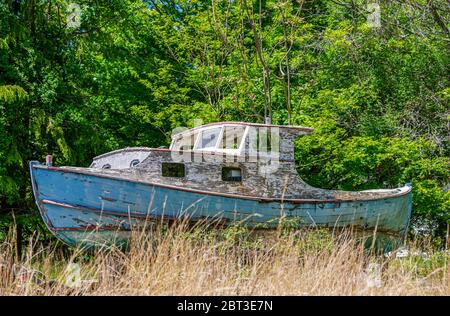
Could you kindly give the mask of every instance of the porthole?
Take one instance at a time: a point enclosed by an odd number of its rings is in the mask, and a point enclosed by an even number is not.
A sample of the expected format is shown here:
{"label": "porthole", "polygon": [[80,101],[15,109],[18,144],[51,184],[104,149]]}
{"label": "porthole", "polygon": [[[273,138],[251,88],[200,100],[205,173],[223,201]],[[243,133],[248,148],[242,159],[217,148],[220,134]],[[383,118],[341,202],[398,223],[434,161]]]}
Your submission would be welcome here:
{"label": "porthole", "polygon": [[137,159],[135,159],[131,161],[130,166],[130,167],[134,167],[140,163],[141,162]]}
{"label": "porthole", "polygon": [[102,166],[102,169],[111,169],[111,165],[110,164],[106,164]]}

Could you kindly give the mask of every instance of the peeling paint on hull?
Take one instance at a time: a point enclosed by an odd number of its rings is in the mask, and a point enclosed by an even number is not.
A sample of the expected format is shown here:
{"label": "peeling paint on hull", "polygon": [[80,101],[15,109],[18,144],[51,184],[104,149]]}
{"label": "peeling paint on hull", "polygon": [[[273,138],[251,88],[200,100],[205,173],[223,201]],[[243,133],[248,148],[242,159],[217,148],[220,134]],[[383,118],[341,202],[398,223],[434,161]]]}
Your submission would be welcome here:
{"label": "peeling paint on hull", "polygon": [[237,196],[214,194],[207,194],[130,181],[126,179],[115,179],[39,166],[37,162],[30,162],[30,171],[36,202],[47,226],[56,236],[69,245],[94,245],[100,243],[114,243],[128,240],[133,227],[142,227],[150,222],[163,218],[174,219],[186,216],[193,221],[207,218],[212,220],[219,219],[226,222],[239,222],[252,227],[263,225],[272,228],[277,226],[281,217],[299,219],[301,224],[306,226],[335,227],[353,226],[360,229],[376,230],[393,234],[403,234],[407,228],[411,211],[411,190],[408,186],[401,195],[370,200],[311,201],[307,200],[285,201],[248,199]]}

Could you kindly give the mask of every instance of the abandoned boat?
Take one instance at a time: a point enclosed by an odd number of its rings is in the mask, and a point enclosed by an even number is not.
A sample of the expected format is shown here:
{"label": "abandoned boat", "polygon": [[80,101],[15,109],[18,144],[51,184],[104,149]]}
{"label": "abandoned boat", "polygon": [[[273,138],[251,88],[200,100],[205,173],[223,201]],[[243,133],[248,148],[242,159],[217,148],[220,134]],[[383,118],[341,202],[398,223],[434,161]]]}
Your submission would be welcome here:
{"label": "abandoned boat", "polygon": [[394,234],[403,234],[407,228],[411,212],[411,185],[395,189],[383,189],[354,192],[319,189],[306,184],[297,173],[294,161],[294,140],[299,136],[311,133],[312,129],[299,126],[285,126],[237,122],[222,122],[204,125],[174,134],[169,148],[127,148],[111,152],[95,157],[89,168],[52,166],[49,155],[45,165],[35,161],[30,162],[30,171],[33,190],[38,208],[47,226],[58,238],[71,245],[87,245],[129,239],[132,227],[143,227],[148,220],[187,218],[192,221],[203,220],[216,220],[226,223],[238,222],[253,227],[276,227],[282,219],[298,219],[300,225],[324,227],[344,227],[349,226]]}

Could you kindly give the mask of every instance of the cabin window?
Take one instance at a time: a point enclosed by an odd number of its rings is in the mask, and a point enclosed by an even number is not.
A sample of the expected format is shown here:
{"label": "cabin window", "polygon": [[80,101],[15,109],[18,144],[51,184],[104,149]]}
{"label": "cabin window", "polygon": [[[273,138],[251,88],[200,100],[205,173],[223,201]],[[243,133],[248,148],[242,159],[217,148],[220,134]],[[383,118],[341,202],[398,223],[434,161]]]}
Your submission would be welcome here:
{"label": "cabin window", "polygon": [[199,138],[198,143],[196,147],[198,149],[215,149],[219,136],[221,129],[221,127],[217,128],[214,128],[201,131]]}
{"label": "cabin window", "polygon": [[196,137],[197,139],[198,133],[199,132],[197,132],[190,135],[186,135],[180,136],[176,139],[175,140],[171,149],[174,150],[191,150],[194,148]]}
{"label": "cabin window", "polygon": [[162,176],[165,177],[184,177],[185,175],[185,165],[182,163],[167,163],[163,162],[162,165]]}
{"label": "cabin window", "polygon": [[102,166],[102,169],[111,169],[111,165],[110,164],[106,164]]}
{"label": "cabin window", "polygon": [[130,166],[130,167],[134,167],[141,162],[137,159],[135,159],[131,161]]}
{"label": "cabin window", "polygon": [[240,168],[228,167],[223,167],[222,170],[222,180],[225,181],[234,181],[238,182],[242,181],[242,171]]}
{"label": "cabin window", "polygon": [[225,126],[223,131],[222,138],[220,143],[219,148],[224,149],[239,149],[241,143],[244,135],[245,130],[245,126]]}

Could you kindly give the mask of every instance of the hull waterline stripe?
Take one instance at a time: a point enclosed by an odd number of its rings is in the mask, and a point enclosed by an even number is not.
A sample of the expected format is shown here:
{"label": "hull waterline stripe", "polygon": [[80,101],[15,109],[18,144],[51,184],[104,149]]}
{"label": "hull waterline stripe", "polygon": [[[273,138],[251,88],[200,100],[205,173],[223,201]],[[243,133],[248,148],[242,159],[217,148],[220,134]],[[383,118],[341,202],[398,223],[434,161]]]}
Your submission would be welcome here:
{"label": "hull waterline stripe", "polygon": [[[167,221],[184,220],[183,216],[170,216],[166,215],[156,216],[148,215],[140,213],[132,212],[134,213],[119,213],[114,211],[110,211],[73,205],[44,199],[41,204],[53,205],[78,211],[95,213],[101,215],[108,215],[126,218],[135,220],[144,221]],[[113,228],[109,227],[95,226],[89,227],[56,227],[49,221],[48,228],[53,231],[93,231],[97,230],[102,231],[130,231],[130,229],[123,228],[118,226]],[[218,218],[208,217],[203,216],[199,218],[193,218],[189,220],[192,222],[197,222],[203,220],[208,220],[214,223],[221,224],[225,224],[226,220],[222,218]]]}
{"label": "hull waterline stripe", "polygon": [[81,211],[92,212],[100,214],[110,215],[129,218],[129,217],[142,220],[147,218],[149,219],[156,218],[153,216],[141,213],[133,212],[126,212],[128,213],[106,210],[104,210],[93,208],[82,206],[68,204],[51,200],[44,199],[41,203],[46,204],[53,205],[65,208],[78,210]]}

